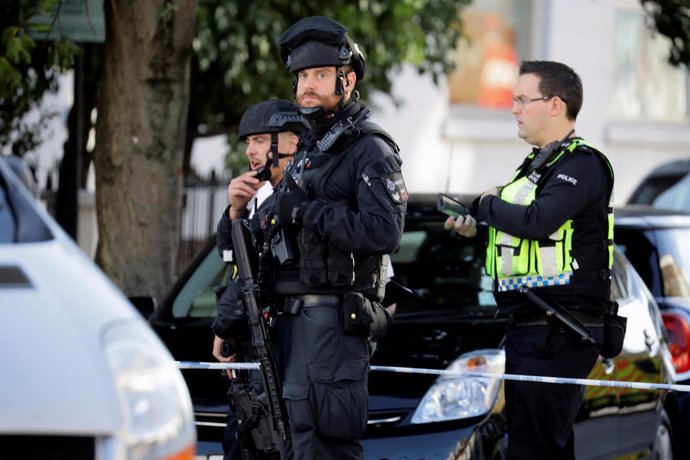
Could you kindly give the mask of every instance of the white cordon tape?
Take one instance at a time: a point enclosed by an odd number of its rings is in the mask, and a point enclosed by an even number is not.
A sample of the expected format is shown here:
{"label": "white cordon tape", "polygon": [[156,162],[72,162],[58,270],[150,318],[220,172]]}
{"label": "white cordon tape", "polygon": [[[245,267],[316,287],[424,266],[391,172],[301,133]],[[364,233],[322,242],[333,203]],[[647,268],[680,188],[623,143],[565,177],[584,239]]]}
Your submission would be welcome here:
{"label": "white cordon tape", "polygon": [[[690,392],[690,385],[636,382],[600,380],[559,377],[552,377],[510,374],[499,374],[475,372],[454,371],[431,369],[388,366],[373,365],[369,368],[374,371],[452,376],[462,376],[478,378],[497,379],[560,384],[574,384],[616,388],[654,390],[672,390],[682,392]],[[177,361],[179,369],[224,369],[247,370],[260,370],[260,363],[215,363],[199,362]]]}
{"label": "white cordon tape", "polygon": [[176,363],[180,369],[222,369],[245,370],[260,370],[260,363],[222,363],[200,362],[180,361],[176,361]]}

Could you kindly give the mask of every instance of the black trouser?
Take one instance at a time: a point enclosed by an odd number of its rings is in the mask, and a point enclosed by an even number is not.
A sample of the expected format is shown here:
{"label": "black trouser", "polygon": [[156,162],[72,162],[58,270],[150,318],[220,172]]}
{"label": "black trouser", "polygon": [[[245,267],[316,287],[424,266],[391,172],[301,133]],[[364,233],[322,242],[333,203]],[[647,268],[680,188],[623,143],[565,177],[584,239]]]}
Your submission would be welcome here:
{"label": "black trouser", "polygon": [[[526,382],[505,380],[505,391],[508,422],[508,458],[512,460],[533,459],[574,459],[574,436],[572,427],[584,395],[584,387],[580,385]],[[517,374],[577,378],[586,378],[597,360],[603,336],[602,327],[590,327],[597,340],[597,345],[588,344],[570,332],[546,325],[528,326],[512,325],[508,330],[506,342],[506,374]]]}
{"label": "black trouser", "polygon": [[369,351],[366,337],[343,335],[342,310],[339,305],[329,306],[306,306],[297,314],[281,314],[276,323],[276,341],[281,349],[285,374],[283,394],[290,418],[292,453],[295,460],[350,459],[363,459],[363,449],[360,441],[367,422],[367,380]]}

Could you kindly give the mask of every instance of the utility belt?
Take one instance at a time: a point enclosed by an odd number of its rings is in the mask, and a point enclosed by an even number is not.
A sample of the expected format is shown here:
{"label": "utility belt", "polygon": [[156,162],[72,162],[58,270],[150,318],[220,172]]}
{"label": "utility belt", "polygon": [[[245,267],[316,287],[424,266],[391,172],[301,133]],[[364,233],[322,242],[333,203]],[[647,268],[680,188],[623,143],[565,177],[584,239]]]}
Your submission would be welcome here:
{"label": "utility belt", "polygon": [[362,336],[374,339],[384,335],[391,320],[390,316],[379,302],[370,299],[358,292],[344,292],[340,294],[305,294],[284,296],[282,301],[277,302],[278,311],[290,315],[299,315],[305,308],[331,308],[341,310],[343,332],[345,335]]}
{"label": "utility belt", "polygon": [[318,307],[337,308],[341,307],[342,303],[342,299],[341,296],[334,294],[306,294],[302,295],[297,295],[285,296],[277,305],[279,312],[297,315],[304,308]]}

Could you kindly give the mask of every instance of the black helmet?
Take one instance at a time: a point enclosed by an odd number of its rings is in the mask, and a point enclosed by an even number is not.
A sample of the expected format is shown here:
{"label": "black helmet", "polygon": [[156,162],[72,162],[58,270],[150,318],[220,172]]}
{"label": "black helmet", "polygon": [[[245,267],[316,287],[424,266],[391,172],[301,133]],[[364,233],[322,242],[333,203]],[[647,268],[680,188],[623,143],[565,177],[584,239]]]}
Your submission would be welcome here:
{"label": "black helmet", "polygon": [[258,103],[249,107],[245,112],[240,120],[238,132],[239,137],[244,141],[247,136],[255,134],[276,133],[287,131],[292,131],[299,134],[307,129],[306,123],[300,114],[297,107],[293,104],[285,100],[273,99]]}
{"label": "black helmet", "polygon": [[313,16],[302,19],[289,28],[280,38],[281,56],[289,72],[293,74],[306,68],[351,65],[359,81],[364,78],[365,68],[365,57],[357,45],[353,42],[344,26],[329,18],[321,16]]}

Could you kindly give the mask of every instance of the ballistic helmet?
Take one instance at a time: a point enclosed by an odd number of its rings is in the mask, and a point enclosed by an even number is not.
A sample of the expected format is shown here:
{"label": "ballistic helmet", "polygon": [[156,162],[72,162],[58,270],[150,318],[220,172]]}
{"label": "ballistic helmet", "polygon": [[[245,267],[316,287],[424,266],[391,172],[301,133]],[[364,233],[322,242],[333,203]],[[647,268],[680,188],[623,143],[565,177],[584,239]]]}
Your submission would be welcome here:
{"label": "ballistic helmet", "polygon": [[360,81],[364,78],[365,68],[365,57],[357,44],[353,42],[344,26],[329,18],[321,16],[313,16],[302,19],[289,28],[280,38],[281,56],[288,71],[293,74],[301,70],[309,68],[334,66],[339,67],[350,65]]}
{"label": "ballistic helmet", "polygon": [[300,134],[307,129],[306,123],[300,114],[297,107],[286,100],[272,99],[251,106],[246,110],[241,119],[239,125],[238,134],[241,140],[245,141],[248,136],[256,134],[275,133],[290,131]]}

